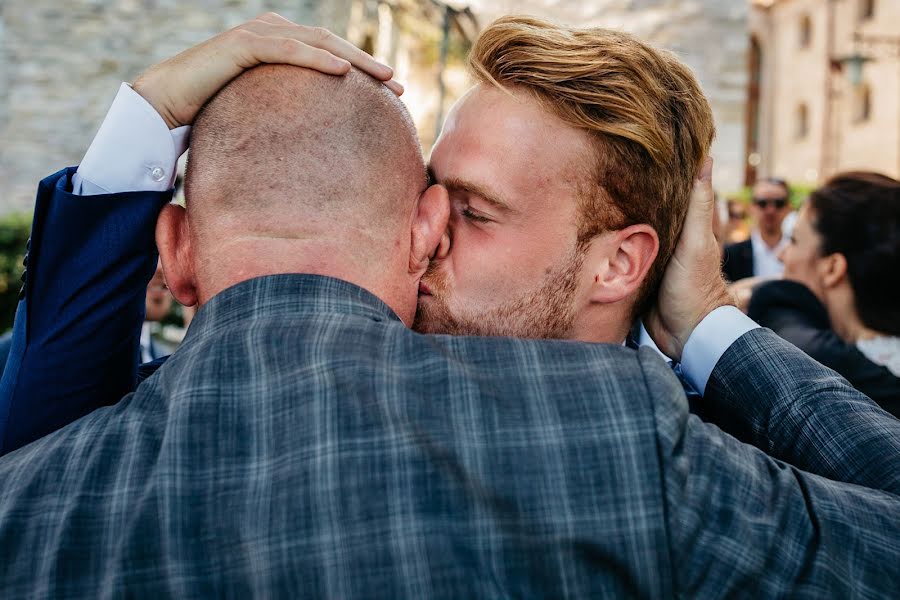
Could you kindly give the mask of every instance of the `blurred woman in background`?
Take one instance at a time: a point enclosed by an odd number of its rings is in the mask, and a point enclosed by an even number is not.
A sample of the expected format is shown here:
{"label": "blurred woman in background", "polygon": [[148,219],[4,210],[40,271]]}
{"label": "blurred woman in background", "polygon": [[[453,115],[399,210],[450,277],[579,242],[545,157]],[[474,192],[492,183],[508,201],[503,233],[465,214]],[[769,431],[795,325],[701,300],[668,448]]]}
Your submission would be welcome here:
{"label": "blurred woman in background", "polygon": [[800,212],[789,243],[780,256],[785,265],[784,280],[765,283],[754,289],[748,312],[751,317],[802,349],[818,361],[840,373],[856,387],[894,415],[900,417],[900,182],[884,175],[864,171],[837,175],[812,194]]}

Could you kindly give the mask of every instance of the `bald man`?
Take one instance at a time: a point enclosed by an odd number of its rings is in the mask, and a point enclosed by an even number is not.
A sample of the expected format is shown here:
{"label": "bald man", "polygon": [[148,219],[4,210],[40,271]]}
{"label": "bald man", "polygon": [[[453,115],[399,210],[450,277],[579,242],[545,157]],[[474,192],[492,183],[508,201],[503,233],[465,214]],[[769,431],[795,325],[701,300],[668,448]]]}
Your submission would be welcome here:
{"label": "bald man", "polygon": [[[156,231],[168,283],[180,301],[202,306],[182,346],[158,372],[114,407],[102,409],[0,460],[0,586],[6,597],[336,597],[341,598],[666,596],[745,592],[750,580],[763,592],[818,595],[829,584],[878,594],[896,581],[899,532],[894,494],[835,482],[791,468],[689,416],[682,387],[655,353],[613,346],[491,338],[423,336],[410,331],[420,277],[442,242],[448,211],[446,190],[428,186],[409,116],[387,89],[355,72],[340,80],[284,66],[259,68],[238,77],[213,99],[196,120],[187,179],[188,207],[166,206]],[[820,369],[812,383],[779,382],[786,395],[809,388],[827,392],[864,411],[865,400]],[[686,227],[703,235],[710,205],[707,184]],[[697,272],[718,282],[718,262],[699,260]]]}

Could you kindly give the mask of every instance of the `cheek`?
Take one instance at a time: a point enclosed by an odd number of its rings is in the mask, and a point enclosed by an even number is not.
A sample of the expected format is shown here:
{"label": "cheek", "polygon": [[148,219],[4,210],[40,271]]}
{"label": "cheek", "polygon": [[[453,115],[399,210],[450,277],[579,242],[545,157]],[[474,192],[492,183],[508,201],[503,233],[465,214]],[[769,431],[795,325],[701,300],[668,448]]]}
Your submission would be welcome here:
{"label": "cheek", "polygon": [[795,267],[796,261],[796,249],[792,246],[787,246],[784,251],[780,257],[784,266],[786,276]]}
{"label": "cheek", "polygon": [[534,258],[526,243],[506,238],[499,232],[487,232],[478,228],[469,226],[459,230],[447,258],[445,269],[450,278],[450,292],[454,304],[459,303],[471,308],[478,306],[485,307],[504,302],[513,297],[517,297],[522,289],[527,287],[529,270],[540,269],[531,264]]}
{"label": "cheek", "polygon": [[816,274],[816,265],[815,254],[806,248],[792,246],[787,248],[784,255],[785,277],[799,281],[810,287],[815,286]]}

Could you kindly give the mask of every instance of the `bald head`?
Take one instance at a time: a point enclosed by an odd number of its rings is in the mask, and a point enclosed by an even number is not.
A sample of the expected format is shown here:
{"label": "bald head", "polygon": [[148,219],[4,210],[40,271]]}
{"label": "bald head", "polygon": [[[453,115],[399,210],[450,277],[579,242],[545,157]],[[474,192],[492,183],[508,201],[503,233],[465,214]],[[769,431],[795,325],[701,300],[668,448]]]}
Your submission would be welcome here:
{"label": "bald head", "polygon": [[426,185],[425,169],[414,125],[401,102],[384,85],[355,70],[341,78],[286,65],[265,65],[245,72],[220,91],[201,111],[193,127],[185,187],[188,214],[198,238],[243,232],[278,238],[328,238],[334,240],[388,240],[408,221],[407,216]]}

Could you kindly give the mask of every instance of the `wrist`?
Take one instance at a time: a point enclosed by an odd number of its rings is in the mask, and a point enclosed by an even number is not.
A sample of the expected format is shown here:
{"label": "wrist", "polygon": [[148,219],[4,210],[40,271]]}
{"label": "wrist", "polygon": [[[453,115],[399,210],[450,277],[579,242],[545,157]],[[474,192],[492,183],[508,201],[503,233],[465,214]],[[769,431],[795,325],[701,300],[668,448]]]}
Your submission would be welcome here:
{"label": "wrist", "polygon": [[175,119],[171,111],[167,108],[165,103],[154,93],[152,84],[147,84],[143,75],[135,80],[131,85],[132,89],[143,98],[149,104],[153,107],[165,123],[169,130],[173,130],[184,125]]}
{"label": "wrist", "polygon": [[676,340],[673,359],[681,361],[684,350],[689,340],[697,328],[710,314],[719,309],[725,307],[736,307],[734,299],[723,282],[721,282],[721,286],[715,286],[718,288],[702,296],[708,300],[703,305],[696,313],[689,326],[681,331]]}
{"label": "wrist", "polygon": [[703,394],[712,373],[719,360],[735,341],[748,332],[759,327],[758,325],[732,305],[725,304],[707,314],[694,330],[690,338],[684,347],[683,354],[680,360],[685,376],[694,388]]}

